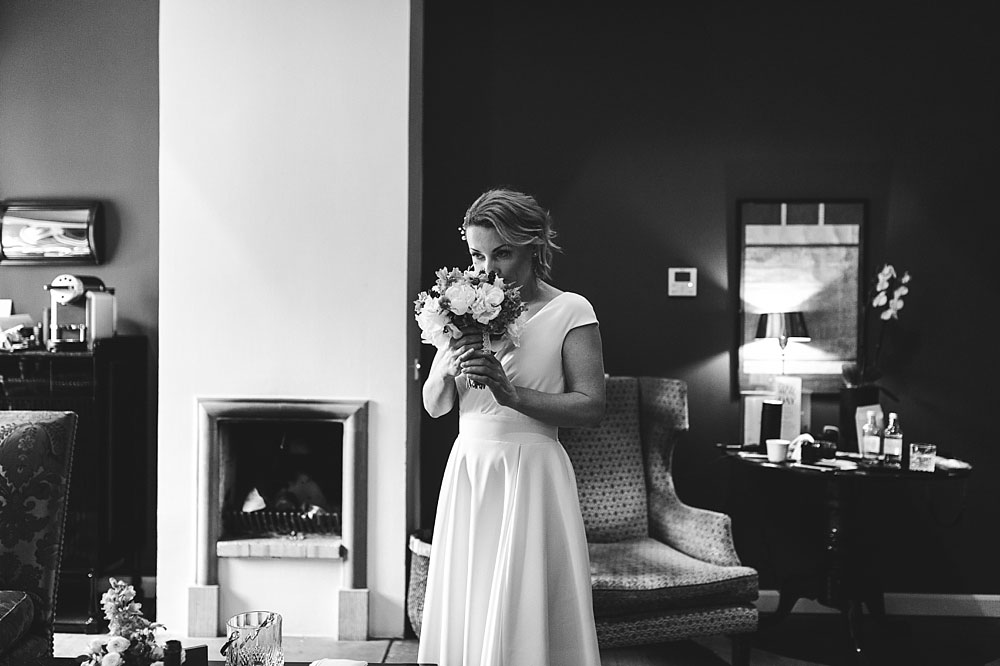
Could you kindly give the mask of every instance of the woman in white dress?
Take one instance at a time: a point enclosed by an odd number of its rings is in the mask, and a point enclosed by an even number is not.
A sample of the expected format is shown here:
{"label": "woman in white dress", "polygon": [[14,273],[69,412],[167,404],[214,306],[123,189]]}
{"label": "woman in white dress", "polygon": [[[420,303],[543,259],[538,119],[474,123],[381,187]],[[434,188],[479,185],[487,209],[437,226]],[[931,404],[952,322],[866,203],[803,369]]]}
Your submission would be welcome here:
{"label": "woman in white dress", "polygon": [[[494,353],[481,351],[481,336],[473,331],[438,350],[422,392],[425,409],[435,419],[459,405],[459,432],[445,469],[435,520],[417,660],[447,666],[600,666],[593,612],[588,551],[572,464],[557,438],[559,427],[597,425],[605,410],[605,385],[601,338],[594,310],[585,297],[553,287],[549,281],[555,234],[549,214],[531,196],[508,190],[490,190],[478,198],[465,214],[462,230],[475,268],[495,271],[518,286],[528,310],[519,348],[506,340],[494,342]],[[487,388],[468,388],[468,378]]]}

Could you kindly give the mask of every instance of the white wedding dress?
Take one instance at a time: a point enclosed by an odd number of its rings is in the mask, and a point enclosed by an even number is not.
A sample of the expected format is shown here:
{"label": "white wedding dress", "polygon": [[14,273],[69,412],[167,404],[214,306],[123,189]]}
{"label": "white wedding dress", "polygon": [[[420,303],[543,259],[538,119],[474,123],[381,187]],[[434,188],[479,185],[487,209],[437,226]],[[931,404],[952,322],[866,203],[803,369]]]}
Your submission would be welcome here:
{"label": "white wedding dress", "polygon": [[[461,425],[445,470],[436,513],[417,660],[445,666],[600,666],[592,606],[589,558],[573,466],[557,438],[557,429],[497,404],[489,389],[468,389],[464,377],[457,378]],[[494,343],[495,353],[513,384],[555,394],[565,391],[561,350],[566,335],[572,328],[598,323],[592,307],[584,297],[564,291],[527,320],[519,348],[506,341]]]}

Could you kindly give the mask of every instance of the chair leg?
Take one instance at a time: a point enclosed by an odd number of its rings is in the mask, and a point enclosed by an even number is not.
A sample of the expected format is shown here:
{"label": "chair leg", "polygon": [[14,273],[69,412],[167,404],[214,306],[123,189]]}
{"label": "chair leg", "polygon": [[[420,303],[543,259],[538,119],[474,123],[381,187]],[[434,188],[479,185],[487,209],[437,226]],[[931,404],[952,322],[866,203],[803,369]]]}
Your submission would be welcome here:
{"label": "chair leg", "polygon": [[733,666],[750,666],[751,640],[752,634],[736,634],[731,636],[732,656],[731,662]]}

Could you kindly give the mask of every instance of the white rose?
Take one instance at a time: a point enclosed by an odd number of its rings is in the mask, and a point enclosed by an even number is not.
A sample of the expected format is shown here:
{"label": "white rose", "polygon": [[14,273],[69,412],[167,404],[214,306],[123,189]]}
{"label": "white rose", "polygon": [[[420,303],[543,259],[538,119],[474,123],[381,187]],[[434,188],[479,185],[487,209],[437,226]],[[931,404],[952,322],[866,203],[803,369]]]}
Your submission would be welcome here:
{"label": "white rose", "polygon": [[503,303],[504,297],[504,293],[503,289],[494,285],[486,284],[483,289],[483,299],[489,306],[499,306]]}
{"label": "white rose", "polygon": [[471,285],[465,284],[456,284],[447,288],[442,296],[448,300],[450,310],[457,315],[463,315],[468,312],[475,301],[477,295],[476,291]]}
{"label": "white rose", "polygon": [[473,315],[476,321],[482,324],[487,324],[497,317],[501,310],[499,306],[494,307],[487,307],[478,314]]}
{"label": "white rose", "polygon": [[495,318],[500,313],[500,307],[497,305],[491,305],[485,299],[486,293],[486,289],[482,289],[478,292],[476,300],[472,303],[471,312],[475,320],[480,323],[485,324]]}
{"label": "white rose", "polygon": [[113,636],[107,643],[107,651],[113,653],[122,653],[126,651],[131,644],[129,640],[121,636]]}
{"label": "white rose", "polygon": [[121,666],[124,662],[122,655],[116,652],[110,652],[104,656],[101,661],[101,666]]}
{"label": "white rose", "polygon": [[107,641],[107,637],[100,637],[92,639],[89,643],[88,646],[89,651],[94,654],[99,654],[102,652],[105,645]]}
{"label": "white rose", "polygon": [[425,301],[423,308],[415,317],[421,330],[421,337],[424,342],[440,347],[442,343],[447,341],[447,336],[445,328],[450,322],[449,316],[441,310],[439,299],[430,298]]}

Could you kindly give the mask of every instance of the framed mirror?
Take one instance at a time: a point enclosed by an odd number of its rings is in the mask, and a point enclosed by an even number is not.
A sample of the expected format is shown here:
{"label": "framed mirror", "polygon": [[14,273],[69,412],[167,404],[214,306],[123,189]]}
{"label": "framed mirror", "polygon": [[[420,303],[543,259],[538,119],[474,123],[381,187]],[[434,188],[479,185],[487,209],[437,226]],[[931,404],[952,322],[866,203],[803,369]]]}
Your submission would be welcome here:
{"label": "framed mirror", "polygon": [[802,377],[802,390],[814,393],[836,393],[842,385],[842,364],[857,360],[859,333],[862,263],[862,242],[868,206],[865,200],[817,200],[747,199],[736,202],[739,231],[739,329],[735,385],[742,394],[772,387],[776,376],[787,375]]}
{"label": "framed mirror", "polygon": [[101,208],[98,201],[36,201],[7,201],[0,204],[0,265],[67,264],[101,264]]}

